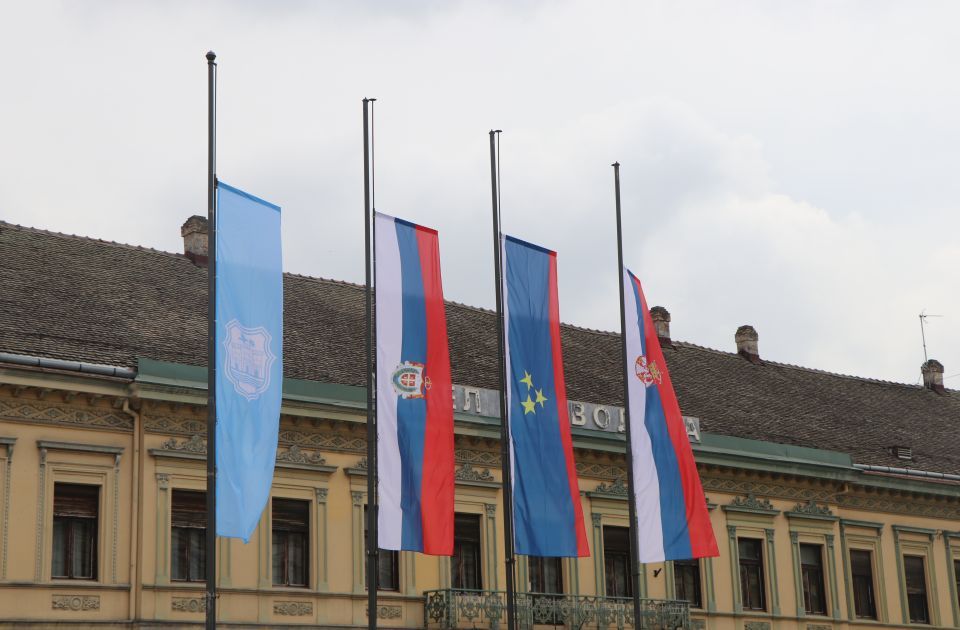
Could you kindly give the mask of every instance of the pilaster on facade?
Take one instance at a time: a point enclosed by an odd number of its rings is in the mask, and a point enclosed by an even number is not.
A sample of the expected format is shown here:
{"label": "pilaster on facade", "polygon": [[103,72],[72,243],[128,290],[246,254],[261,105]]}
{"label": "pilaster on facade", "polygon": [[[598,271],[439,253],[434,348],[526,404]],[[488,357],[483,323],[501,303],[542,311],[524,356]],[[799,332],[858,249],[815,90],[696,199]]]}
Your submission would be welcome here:
{"label": "pilaster on facade", "polygon": [[7,563],[9,543],[9,522],[13,455],[17,437],[0,437],[0,446],[4,447],[4,458],[0,460],[3,473],[3,481],[2,486],[3,490],[2,503],[0,507],[2,511],[2,519],[0,519],[0,581],[5,581],[7,577]]}
{"label": "pilaster on facade", "polygon": [[780,604],[776,557],[774,538],[775,529],[767,528],[765,531],[765,535],[767,550],[767,570],[769,575],[771,596],[771,611],[774,616],[780,616]]}

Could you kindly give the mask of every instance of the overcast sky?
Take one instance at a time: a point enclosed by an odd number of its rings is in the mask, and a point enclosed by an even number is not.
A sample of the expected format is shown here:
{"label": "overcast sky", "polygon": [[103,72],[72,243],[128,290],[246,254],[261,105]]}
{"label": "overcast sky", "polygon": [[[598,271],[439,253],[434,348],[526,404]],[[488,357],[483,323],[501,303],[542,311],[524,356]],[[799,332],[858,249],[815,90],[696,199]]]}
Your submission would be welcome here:
{"label": "overcast sky", "polygon": [[596,1],[425,2],[0,2],[0,174],[0,218],[26,225],[181,252],[180,225],[190,214],[206,213],[206,50],[219,53],[219,174],[222,180],[282,205],[286,271],[358,282],[363,280],[361,97],[376,97],[377,209],[440,229],[446,297],[476,306],[493,306],[487,130],[502,128],[503,230],[558,251],[561,317],[576,325],[611,330],[619,327],[611,161],[622,162],[625,261],[642,278],[650,303],[665,305],[673,315],[673,338],[731,351],[736,327],[747,322],[758,329],[762,357],[837,372],[916,383],[923,358],[918,320],[921,311],[944,316],[928,320],[928,352],[945,363],[948,387],[960,388],[960,38],[960,4],[953,2]]}

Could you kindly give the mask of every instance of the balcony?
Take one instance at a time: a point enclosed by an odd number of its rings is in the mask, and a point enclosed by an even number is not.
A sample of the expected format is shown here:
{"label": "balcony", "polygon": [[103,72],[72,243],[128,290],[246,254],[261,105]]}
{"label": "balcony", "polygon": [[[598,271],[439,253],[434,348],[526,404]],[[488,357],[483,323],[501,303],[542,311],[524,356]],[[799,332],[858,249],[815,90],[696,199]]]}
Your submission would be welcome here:
{"label": "balcony", "polygon": [[[516,593],[516,613],[519,628],[549,627],[568,628],[575,630],[634,628],[631,599],[627,598],[531,593]],[[424,627],[445,629],[468,628],[486,628],[497,630],[506,625],[506,591],[478,591],[445,589],[425,591]],[[670,630],[691,628],[688,601],[641,599],[640,630]]]}

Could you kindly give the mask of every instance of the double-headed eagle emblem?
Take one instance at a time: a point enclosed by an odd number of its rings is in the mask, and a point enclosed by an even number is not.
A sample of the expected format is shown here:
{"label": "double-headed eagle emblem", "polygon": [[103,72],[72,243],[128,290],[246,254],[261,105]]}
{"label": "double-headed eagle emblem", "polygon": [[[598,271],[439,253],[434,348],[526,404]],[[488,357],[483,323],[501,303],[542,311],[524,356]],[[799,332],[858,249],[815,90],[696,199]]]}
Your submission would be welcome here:
{"label": "double-headed eagle emblem", "polygon": [[658,385],[662,383],[662,373],[654,360],[648,360],[644,355],[639,355],[635,362],[635,372],[636,376],[645,386],[649,387],[655,383]]}

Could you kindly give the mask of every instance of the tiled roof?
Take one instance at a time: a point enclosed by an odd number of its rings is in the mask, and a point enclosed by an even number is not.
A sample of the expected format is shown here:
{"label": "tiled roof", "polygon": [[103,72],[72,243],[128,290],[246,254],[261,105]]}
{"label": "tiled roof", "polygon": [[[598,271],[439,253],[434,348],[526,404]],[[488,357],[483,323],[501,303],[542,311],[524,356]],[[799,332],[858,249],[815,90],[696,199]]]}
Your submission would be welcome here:
{"label": "tiled roof", "polygon": [[[205,366],[206,272],[182,255],[0,223],[0,352],[136,367],[137,357]],[[699,417],[705,432],[847,452],[859,463],[894,466],[960,474],[960,446],[954,436],[960,423],[960,392],[935,393],[922,387],[846,376],[772,362],[752,363],[735,354],[675,341],[665,354],[684,414]],[[284,347],[286,377],[355,385],[364,384],[363,287],[346,283],[288,274],[285,278]],[[620,405],[622,389],[619,367],[619,337],[615,334],[564,325],[562,341],[569,399]],[[492,312],[449,302],[447,308],[454,382],[496,389],[496,337]],[[914,462],[903,462],[887,452],[893,444],[913,447]]]}

